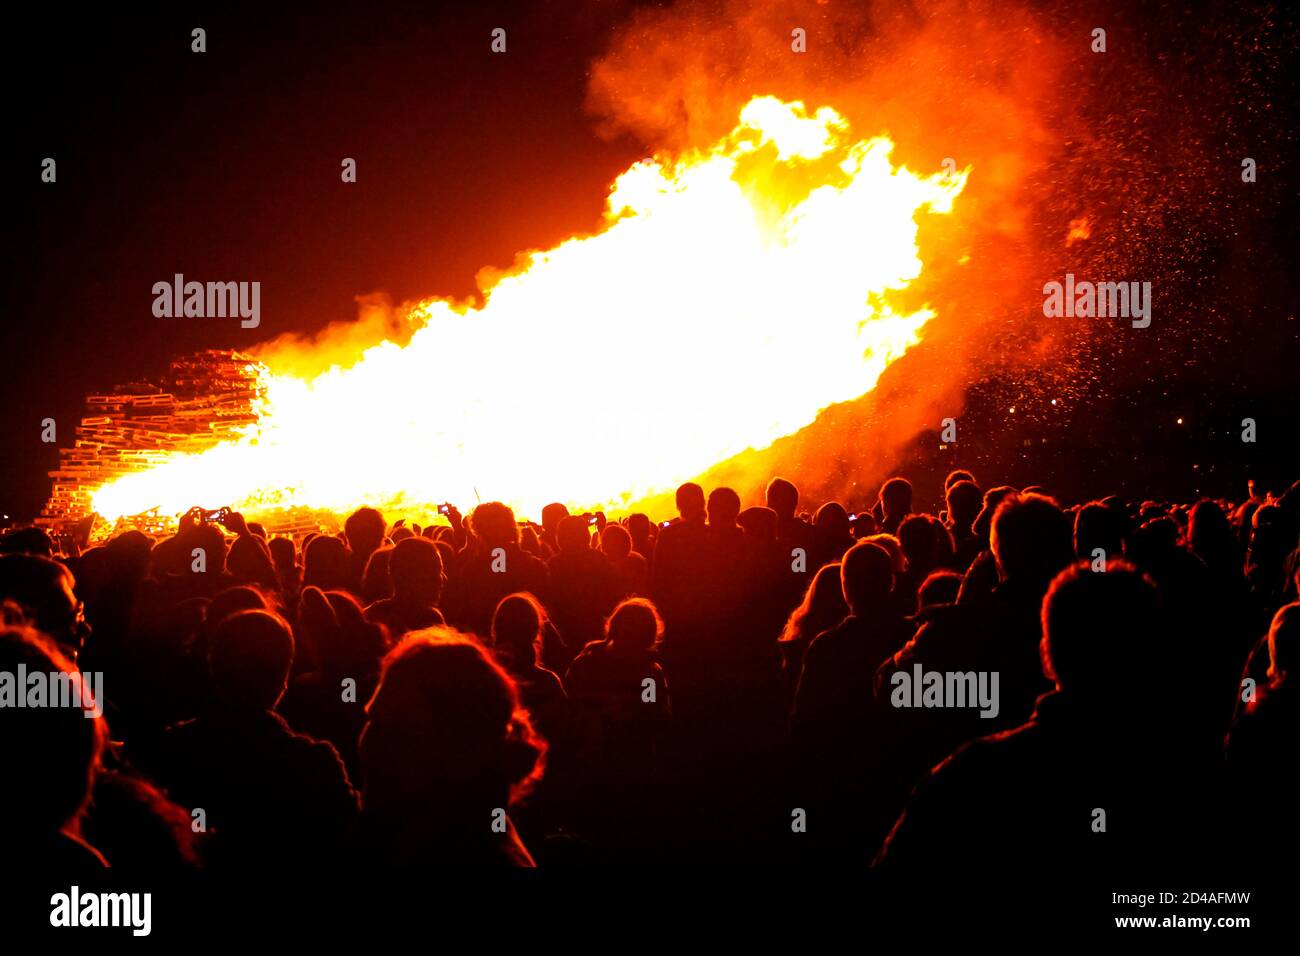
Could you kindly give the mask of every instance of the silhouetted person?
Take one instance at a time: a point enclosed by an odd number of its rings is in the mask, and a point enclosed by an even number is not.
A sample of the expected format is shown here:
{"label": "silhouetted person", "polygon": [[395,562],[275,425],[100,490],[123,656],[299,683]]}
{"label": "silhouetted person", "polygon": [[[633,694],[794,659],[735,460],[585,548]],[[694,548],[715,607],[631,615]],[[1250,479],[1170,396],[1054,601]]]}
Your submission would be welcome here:
{"label": "silhouetted person", "polygon": [[664,627],[652,603],[644,599],[632,599],[620,603],[608,620],[604,639],[588,643],[567,671],[564,682],[582,731],[582,763],[598,770],[601,780],[615,778],[626,786],[637,780],[646,780],[670,716],[669,688],[654,653]]}
{"label": "silhouetted person", "polygon": [[872,818],[884,815],[873,810],[870,796],[872,769],[879,723],[875,715],[873,680],[878,667],[906,642],[913,628],[899,613],[892,595],[894,572],[889,554],[877,544],[861,541],[846,554],[840,570],[842,592],[850,613],[842,622],[814,639],[806,652],[790,719],[798,771],[796,799],[813,814],[826,819],[855,819],[855,826],[866,822],[863,834],[882,833],[885,824]]}
{"label": "silhouetted person", "polygon": [[963,573],[986,544],[975,532],[974,523],[981,509],[983,498],[981,491],[973,481],[960,479],[946,486],[945,494],[947,513],[947,527],[952,537],[955,550],[953,566],[955,570]]}
{"label": "silhouetted person", "polygon": [[1074,548],[1077,559],[1092,562],[1101,559],[1108,560],[1122,557],[1124,553],[1124,541],[1127,533],[1125,516],[1120,512],[1099,502],[1092,502],[1079,509],[1076,515],[1074,529]]}
{"label": "silhouetted person", "polygon": [[792,570],[782,590],[781,612],[786,614],[799,603],[818,567],[814,562],[816,539],[812,527],[797,516],[799,493],[797,487],[787,479],[777,477],[770,481],[766,490],[766,504],[777,516],[776,540],[783,553],[784,563],[787,568],[801,567],[803,570]]}
{"label": "silhouetted person", "polygon": [[[0,789],[0,819],[6,821],[6,857],[15,865],[58,873],[69,880],[91,877],[106,865],[104,858],[81,837],[81,823],[107,741],[107,730],[103,717],[87,715],[80,674],[70,659],[49,639],[30,627],[7,625],[0,627],[0,751],[4,756],[6,778]],[[29,695],[29,686],[16,686],[20,666],[28,673],[66,679],[69,692],[64,706],[17,706],[15,694]],[[27,557],[43,560],[30,555],[6,555],[0,561]]]}
{"label": "silhouetted person", "polygon": [[304,589],[299,603],[296,636],[295,672],[284,698],[277,708],[294,730],[332,744],[347,767],[350,779],[355,779],[359,769],[356,741],[364,722],[362,707],[378,684],[380,664],[389,646],[384,626],[367,620],[361,607],[349,591],[322,592],[312,586]]}
{"label": "silhouetted person", "polygon": [[537,736],[520,702],[514,682],[477,642],[446,627],[413,633],[385,659],[381,684],[367,707],[369,720],[359,742],[364,774],[362,805],[363,856],[381,865],[418,865],[448,870],[458,866],[535,865],[508,813],[542,776],[545,742]]}
{"label": "silhouetted person", "polygon": [[891,671],[910,668],[914,662],[922,662],[928,669],[1001,671],[1004,718],[1015,724],[1027,717],[1037,696],[1047,689],[1039,666],[1038,647],[1041,636],[1038,608],[1053,576],[1072,561],[1073,549],[1069,519],[1052,499],[1034,495],[1004,498],[992,523],[992,550],[1000,580],[987,599],[974,605],[958,606],[924,626],[878,678],[878,687],[886,681]]}
{"label": "silhouetted person", "polygon": [[519,529],[512,510],[501,502],[489,502],[477,506],[469,519],[473,535],[448,568],[448,585],[442,609],[447,621],[455,627],[480,635],[489,635],[492,615],[499,601],[508,594],[523,591],[534,594],[545,603],[549,601],[547,567],[539,558],[524,551],[519,544]]}
{"label": "silhouetted person", "polygon": [[353,512],[346,520],[344,526],[344,533],[350,554],[349,581],[349,589],[359,596],[361,592],[361,583],[364,572],[371,555],[383,544],[387,527],[384,517],[378,510],[370,507],[362,507]]}
{"label": "silhouetted person", "polygon": [[779,641],[788,695],[792,702],[802,670],[804,657],[808,646],[815,637],[838,626],[848,615],[848,606],[844,599],[840,576],[842,566],[837,562],[822,566],[815,576],[802,603],[791,614]]}
{"label": "silhouetted person", "polygon": [[615,572],[619,580],[620,598],[635,596],[645,596],[649,591],[649,564],[643,555],[633,550],[633,539],[627,528],[620,524],[610,523],[600,533],[600,550]]}
{"label": "silhouetted person", "polygon": [[52,559],[29,554],[0,554],[0,603],[11,602],[22,614],[25,620],[58,644],[64,654],[74,662],[89,632],[82,603],[76,595],[73,576],[64,565]]}
{"label": "silhouetted person", "polygon": [[911,513],[913,498],[912,484],[902,477],[894,477],[885,482],[880,491],[876,513],[882,532],[895,535],[903,520]]}
{"label": "silhouetted person", "polygon": [[707,588],[701,585],[708,566],[706,503],[703,489],[695,483],[685,483],[677,489],[676,498],[680,519],[659,531],[652,571],[652,591],[655,603],[664,618],[668,642],[677,642],[679,631],[682,641],[701,631],[701,621],[708,601]]}
{"label": "silhouetted person", "polygon": [[873,698],[873,681],[876,669],[908,640],[911,629],[890,600],[894,577],[889,555],[880,545],[860,541],[846,555],[840,569],[842,593],[850,613],[841,623],[815,638],[806,651],[791,721],[798,737],[808,739],[813,746],[829,744],[828,753],[852,751],[847,736],[861,733],[862,715]]}
{"label": "silhouetted person", "polygon": [[348,589],[359,589],[359,584],[352,581],[353,558],[347,544],[339,538],[327,535],[317,535],[308,542],[304,549],[304,563],[302,577],[302,586],[313,586],[323,590]]}
{"label": "silhouetted person", "polygon": [[901,611],[906,615],[914,614],[917,609],[917,596],[920,586],[932,572],[948,562],[945,557],[950,554],[951,542],[943,525],[926,515],[911,515],[899,525],[898,537],[906,568],[895,580],[895,590]]}
{"label": "silhouetted person", "polygon": [[[876,696],[887,732],[878,792],[885,806],[904,797],[918,777],[967,740],[1024,722],[1031,714],[1037,697],[1051,688],[1042,671],[1039,650],[1041,636],[1040,605],[1053,575],[1071,563],[1073,548],[1070,520],[1050,498],[1020,495],[1004,498],[992,522],[992,548],[1000,580],[984,600],[931,609],[921,620],[921,626],[913,638],[880,668],[875,680]],[[924,672],[998,674],[999,698],[996,712],[986,717],[976,708],[897,708],[886,705],[897,673],[915,680],[918,666]]]}
{"label": "silhouetted person", "polygon": [[621,595],[622,587],[617,573],[603,554],[591,547],[591,536],[586,518],[570,516],[561,519],[556,531],[557,553],[548,564],[550,590],[547,605],[566,651],[561,659],[547,658],[558,666],[565,665],[588,643],[599,638],[605,617],[612,611]]}
{"label": "silhouetted person", "polygon": [[1162,665],[1178,643],[1160,619],[1158,595],[1151,582],[1118,560],[1099,573],[1083,562],[1061,573],[1043,601],[1043,664],[1056,689],[1042,698],[1028,724],[968,743],[937,767],[919,787],[888,840],[884,862],[940,878],[953,860],[986,860],[983,878],[1006,893],[1009,883],[1102,872],[1141,872],[1140,865],[1155,860],[1163,867],[1212,860],[1221,848],[1223,796],[1215,757],[1188,746],[1178,718],[1165,707]]}
{"label": "silhouetted person", "polygon": [[49,558],[54,555],[53,543],[48,532],[38,527],[28,527],[9,530],[0,535],[0,555],[9,554],[26,554]]}
{"label": "silhouetted person", "polygon": [[557,533],[560,522],[565,518],[570,516],[569,510],[564,504],[556,502],[544,506],[541,513],[542,529],[540,540],[547,556],[557,553],[559,549]]}
{"label": "silhouetted person", "polygon": [[335,747],[294,732],[274,710],[285,691],[295,645],[288,624],[268,611],[249,610],[227,617],[215,630],[208,653],[213,697],[196,718],[170,727],[154,745],[139,749],[137,762],[165,785],[172,797],[190,810],[201,809],[206,827],[212,832],[209,863],[241,867],[264,863],[268,846],[277,846],[277,858],[290,867],[336,862],[357,814],[357,799]]}
{"label": "silhouetted person", "polygon": [[839,562],[854,542],[850,529],[849,515],[842,505],[837,502],[828,502],[819,508],[814,519],[815,552],[811,557],[817,567],[834,562]]}
{"label": "silhouetted person", "polygon": [[491,633],[493,649],[497,659],[515,681],[522,701],[538,729],[549,742],[556,744],[567,736],[567,697],[559,676],[539,663],[545,626],[549,623],[546,614],[540,603],[530,594],[518,593],[504,597],[495,610]]}
{"label": "silhouetted person", "polygon": [[130,872],[155,874],[180,873],[201,865],[203,834],[194,832],[194,820],[186,809],[173,802],[153,783],[129,769],[105,767],[96,774],[92,799],[82,823],[82,834],[106,859],[111,867],[120,867]]}
{"label": "silhouetted person", "polygon": [[928,609],[956,603],[962,578],[955,572],[943,568],[932,572],[927,576],[918,592],[919,613]]}
{"label": "silhouetted person", "polygon": [[1254,697],[1233,725],[1228,741],[1227,755],[1237,801],[1237,820],[1240,837],[1258,866],[1291,866],[1300,847],[1300,818],[1295,811],[1300,802],[1294,769],[1294,755],[1300,727],[1300,708],[1296,692],[1297,674],[1300,670],[1300,603],[1292,603],[1277,610],[1267,637],[1269,665],[1266,684],[1256,687]]}
{"label": "silhouetted person", "polygon": [[647,576],[653,564],[654,548],[653,525],[648,516],[642,513],[635,513],[628,516],[626,520],[626,527],[632,539],[633,551],[643,556],[647,563]]}
{"label": "silhouetted person", "polygon": [[295,601],[301,585],[302,568],[297,564],[297,552],[293,539],[285,537],[271,538],[268,544],[281,586],[282,592],[288,601]]}
{"label": "silhouetted person", "polygon": [[242,584],[254,584],[267,589],[278,590],[280,583],[269,547],[266,541],[256,535],[248,534],[237,538],[229,547],[226,564],[228,572],[233,580]]}
{"label": "silhouetted person", "polygon": [[365,613],[367,620],[385,625],[392,641],[397,641],[408,632],[446,623],[438,606],[444,585],[444,569],[438,548],[433,542],[423,538],[409,537],[394,545],[388,559],[389,575],[393,590],[393,596],[376,601],[367,607]]}
{"label": "silhouetted person", "polygon": [[741,506],[739,495],[731,488],[721,487],[713,490],[708,497],[707,506],[708,532],[707,538],[708,564],[707,572],[711,603],[709,627],[720,649],[740,651],[747,635],[742,633],[748,623],[742,618],[753,590],[751,580],[753,570],[745,533],[738,523]]}
{"label": "silhouetted person", "polygon": [[950,472],[945,479],[944,488],[945,494],[955,485],[963,481],[973,484],[977,484],[976,480],[973,474],[969,471],[961,469],[957,469]]}

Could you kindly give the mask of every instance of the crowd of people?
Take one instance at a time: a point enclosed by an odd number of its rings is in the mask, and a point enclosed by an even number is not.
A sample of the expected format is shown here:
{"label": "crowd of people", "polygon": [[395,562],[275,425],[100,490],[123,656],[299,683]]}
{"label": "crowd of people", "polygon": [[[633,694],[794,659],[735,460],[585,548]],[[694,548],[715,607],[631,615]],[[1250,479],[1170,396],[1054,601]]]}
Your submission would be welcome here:
{"label": "crowd of people", "polygon": [[[681,485],[671,522],[636,513],[616,521],[550,504],[533,523],[494,501],[422,528],[361,507],[337,534],[276,537],[237,513],[191,511],[163,541],[133,530],[67,555],[36,527],[0,537],[0,741],[7,771],[0,793],[9,845],[74,875],[111,866],[235,871],[273,863],[335,869],[353,862],[541,866],[753,860],[758,863],[842,860],[907,873],[990,861],[1025,872],[1289,853],[1296,848],[1296,658],[1300,653],[1300,481],[1278,496],[1187,504],[1107,498],[1064,508],[1044,488],[987,487],[963,470],[949,475],[937,515],[915,510],[911,483],[893,477],[861,514],[830,501],[809,514],[790,480],[772,479],[763,505],[746,507],[734,489]],[[102,675],[94,708],[21,705],[17,674]],[[992,704],[899,690],[928,672],[994,689]]]}

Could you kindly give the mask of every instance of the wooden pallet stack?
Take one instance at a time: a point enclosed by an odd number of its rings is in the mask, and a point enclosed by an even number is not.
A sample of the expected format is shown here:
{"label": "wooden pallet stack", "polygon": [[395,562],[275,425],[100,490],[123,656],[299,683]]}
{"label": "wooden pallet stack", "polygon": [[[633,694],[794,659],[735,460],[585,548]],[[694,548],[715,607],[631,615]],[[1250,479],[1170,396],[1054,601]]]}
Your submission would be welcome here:
{"label": "wooden pallet stack", "polygon": [[[74,445],[60,450],[59,468],[49,473],[53,481],[52,493],[37,523],[56,532],[68,532],[91,513],[91,493],[107,482],[124,474],[148,469],[179,453],[198,453],[234,437],[258,419],[257,408],[265,394],[265,368],[247,354],[229,350],[207,350],[173,361],[166,375],[158,382],[136,383],[117,388],[111,393],[86,396],[86,415],[77,427]],[[172,517],[147,514],[118,524],[153,532],[170,523]],[[111,529],[102,525],[98,530],[101,534]]]}

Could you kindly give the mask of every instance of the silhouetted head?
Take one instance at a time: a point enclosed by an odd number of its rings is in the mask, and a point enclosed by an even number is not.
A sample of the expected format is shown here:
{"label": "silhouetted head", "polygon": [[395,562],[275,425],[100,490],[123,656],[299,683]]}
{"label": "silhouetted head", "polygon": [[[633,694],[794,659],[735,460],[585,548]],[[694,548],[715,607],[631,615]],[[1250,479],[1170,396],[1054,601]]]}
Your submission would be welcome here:
{"label": "silhouetted head", "polygon": [[342,591],[325,592],[316,587],[305,587],[298,603],[298,645],[295,649],[297,653],[326,674],[350,670],[352,678],[361,678],[368,667],[349,667],[350,663],[369,661],[373,663],[383,656],[383,637],[381,628],[365,622],[360,606],[356,606],[356,614],[348,614],[347,593]]}
{"label": "silhouetted head", "polygon": [[344,525],[344,530],[350,550],[357,556],[368,556],[382,544],[386,530],[386,522],[379,510],[369,507],[361,507],[349,516]]}
{"label": "silhouetted head", "polygon": [[[75,831],[77,819],[87,803],[107,738],[104,718],[92,715],[98,700],[87,709],[79,671],[53,641],[29,627],[0,625],[0,673],[16,676],[21,666],[29,676],[39,674],[68,683],[67,706],[0,707],[0,748],[6,769],[4,785],[0,787],[0,819],[7,821],[8,842],[25,836],[47,838],[60,830]],[[26,695],[26,686],[15,691]]]}
{"label": "silhouetted head", "polygon": [[107,543],[104,550],[109,566],[114,577],[132,580],[138,580],[146,575],[154,542],[145,534],[137,530],[130,530],[115,537]]}
{"label": "silhouetted head", "polygon": [[312,651],[324,672],[330,675],[344,675],[356,678],[376,674],[379,663],[387,649],[387,633],[381,625],[367,621],[362,606],[350,592],[342,590],[332,590],[321,595],[329,608],[329,615],[320,614],[320,619],[326,626],[314,629],[311,634],[314,644]]}
{"label": "silhouetted head", "polygon": [[648,546],[651,524],[649,517],[643,513],[635,513],[628,516],[627,523],[627,528],[632,537],[636,550],[640,551]]}
{"label": "silhouetted head", "polygon": [[895,575],[901,574],[905,568],[905,563],[900,544],[895,535],[884,533],[877,533],[869,536],[863,540],[874,544],[884,549],[891,559],[891,565]]}
{"label": "silhouetted head", "polygon": [[224,589],[216,595],[208,602],[205,615],[205,622],[211,630],[218,624],[235,613],[246,610],[270,610],[260,590],[250,586],[237,586]]}
{"label": "silhouetted head", "polygon": [[911,515],[899,525],[897,537],[909,570],[920,568],[929,569],[938,562],[940,551],[938,536],[938,530],[928,517],[923,515]]}
{"label": "silhouetted head", "polygon": [[779,520],[785,521],[793,519],[799,500],[799,493],[797,487],[789,480],[779,477],[774,477],[769,483],[766,489],[766,505],[777,514]]}
{"label": "silhouetted head", "polygon": [[75,583],[72,573],[62,564],[50,558],[25,553],[0,555],[0,604],[10,602],[18,608],[27,622],[55,641],[74,660],[90,630],[84,619],[83,606],[74,591]]}
{"label": "silhouetted head", "polygon": [[543,629],[547,619],[544,609],[533,595],[525,592],[519,592],[507,596],[500,601],[495,610],[491,627],[494,648],[502,658],[528,664],[535,663]]}
{"label": "silhouetted head", "polygon": [[1045,584],[1073,560],[1072,527],[1069,519],[1053,499],[1037,495],[1017,495],[1003,500],[994,516],[991,533],[991,547],[1004,580],[1041,581]]}
{"label": "silhouetted head", "polygon": [[1188,528],[1188,542],[1191,550],[1204,560],[1209,567],[1226,567],[1235,563],[1239,566],[1240,556],[1237,550],[1237,542],[1228,517],[1216,502],[1203,498],[1193,506],[1189,515]]}
{"label": "silhouetted head", "polygon": [[290,537],[272,537],[266,544],[270,550],[270,559],[276,563],[276,570],[284,574],[288,571],[292,571],[298,562],[298,549],[294,545],[294,540]]}
{"label": "silhouetted head", "polygon": [[390,563],[393,550],[393,545],[384,545],[372,552],[365,566],[361,581],[361,594],[366,604],[393,596],[393,587],[390,572]]}
{"label": "silhouetted head", "polygon": [[600,536],[600,550],[607,556],[615,560],[620,560],[628,557],[633,549],[633,542],[631,534],[626,527],[610,521],[603,529]]}
{"label": "silhouetted head", "polygon": [[692,482],[687,482],[678,487],[675,496],[676,506],[683,521],[690,522],[704,522],[706,514],[706,504],[704,491],[701,486]]}
{"label": "silhouetted head", "polygon": [[755,506],[743,510],[737,518],[737,522],[744,530],[747,536],[759,542],[772,542],[776,539],[778,528],[778,518],[776,513],[772,508]]}
{"label": "silhouetted head", "polygon": [[367,707],[368,721],[359,741],[364,780],[364,808],[424,812],[428,801],[455,803],[500,800],[503,807],[522,796],[542,776],[545,742],[534,733],[528,714],[520,704],[515,682],[475,640],[448,627],[435,627],[412,633],[385,658],[380,683]]}
{"label": "silhouetted head", "polygon": [[517,544],[519,533],[513,510],[501,502],[487,502],[477,506],[472,513],[470,520],[472,529],[488,548],[504,547]]}
{"label": "silhouetted head", "polygon": [[1101,549],[1108,560],[1123,555],[1126,520],[1122,513],[1098,502],[1092,502],[1080,508],[1075,517],[1074,532],[1075,555],[1081,560],[1091,561],[1095,559],[1094,550]]}
{"label": "silhouetted head", "polygon": [[589,550],[591,545],[591,534],[586,519],[579,516],[567,516],[560,521],[556,531],[556,540],[559,550],[563,552],[573,553]]}
{"label": "silhouetted head", "polygon": [[1146,521],[1132,533],[1128,541],[1127,556],[1140,570],[1158,575],[1168,569],[1170,563],[1185,553],[1179,543],[1181,529],[1175,520],[1164,515]]}
{"label": "silhouetted head", "polygon": [[208,648],[208,663],[214,697],[225,704],[272,711],[284,693],[294,653],[294,641],[288,624],[278,615],[266,610],[247,610],[237,612],[225,618],[214,630]]}
{"label": "silhouetted head", "polygon": [[819,633],[837,625],[849,614],[849,608],[844,598],[841,577],[841,563],[836,562],[823,565],[816,573],[807,588],[801,604],[791,615],[781,638],[782,641],[788,641],[813,638]]}
{"label": "silhouetted head", "polygon": [[982,540],[987,541],[990,535],[993,517],[998,507],[1006,497],[1017,494],[1017,490],[1010,486],[999,486],[984,492],[983,505],[972,526],[973,533]]}
{"label": "silhouetted head", "polygon": [[880,607],[892,590],[894,575],[893,563],[888,552],[879,545],[868,541],[860,541],[847,551],[841,564],[841,584],[845,601],[855,616],[866,616]]}
{"label": "silhouetted head", "polygon": [[544,557],[545,553],[542,544],[542,540],[536,527],[532,524],[520,526],[519,541],[521,550],[539,557]]}
{"label": "silhouetted head", "polygon": [[955,485],[961,482],[967,482],[973,485],[977,484],[972,473],[966,470],[952,470],[945,479],[944,488],[946,493]]}
{"label": "silhouetted head", "polygon": [[900,477],[894,477],[885,482],[880,491],[880,501],[886,517],[900,517],[909,514],[911,510],[913,497],[913,489],[911,484],[907,479]]}
{"label": "silhouetted head", "polygon": [[715,489],[709,494],[707,506],[708,523],[711,527],[724,529],[736,527],[736,522],[741,510],[741,503],[739,495],[732,489],[727,487],[720,487]]}
{"label": "silhouetted head", "polygon": [[928,575],[918,591],[918,604],[921,609],[942,605],[956,603],[962,581],[962,576],[950,570],[935,570]]}
{"label": "silhouetted head", "polygon": [[226,563],[228,572],[237,580],[247,583],[253,583],[272,588],[278,587],[279,581],[270,550],[264,539],[251,535],[246,535],[238,538],[231,544]]}
{"label": "silhouetted head", "polygon": [[631,651],[648,651],[658,643],[663,633],[663,623],[654,604],[645,598],[633,598],[622,601],[615,609],[605,623],[605,636],[616,649]]}
{"label": "silhouetted head", "polygon": [[[174,542],[175,556],[175,565],[168,570],[177,571],[183,574],[200,573],[211,575],[224,573],[228,545],[226,536],[216,524],[200,523],[180,531],[170,540]],[[201,550],[203,554],[202,572],[195,569],[194,550]]]}
{"label": "silhouetted head", "polygon": [[51,557],[54,553],[53,544],[49,534],[43,528],[31,527],[6,531],[0,538],[0,554],[27,554],[46,557]]}
{"label": "silhouetted head", "polygon": [[981,491],[971,480],[959,480],[946,487],[946,505],[950,522],[957,531],[964,533],[969,532],[981,509],[983,498]]}
{"label": "silhouetted head", "polygon": [[304,551],[303,584],[315,586],[324,590],[346,587],[349,583],[351,554],[347,545],[339,538],[328,535],[317,535],[308,542]]}
{"label": "silhouetted head", "polygon": [[412,537],[399,542],[393,547],[389,560],[389,576],[393,586],[394,595],[400,600],[427,605],[437,604],[441,596],[444,579],[444,571],[441,555],[436,545],[427,539]]}
{"label": "silhouetted head", "polygon": [[1110,561],[1105,572],[1095,572],[1083,561],[1062,571],[1052,582],[1042,604],[1042,657],[1045,674],[1063,691],[1104,705],[1104,710],[1128,712],[1143,686],[1158,687],[1164,663],[1158,594],[1153,584],[1125,561]]}
{"label": "silhouetted head", "polygon": [[850,537],[850,521],[846,509],[838,502],[833,501],[823,504],[818,510],[814,518],[814,526],[825,539],[834,540]]}
{"label": "silhouetted head", "polygon": [[541,514],[541,522],[544,530],[553,536],[562,519],[569,516],[569,509],[562,503],[554,502],[543,507]]}
{"label": "silhouetted head", "polygon": [[1268,644],[1270,659],[1268,675],[1274,684],[1278,684],[1293,670],[1300,668],[1300,609],[1300,601],[1284,605],[1274,615],[1268,635]]}

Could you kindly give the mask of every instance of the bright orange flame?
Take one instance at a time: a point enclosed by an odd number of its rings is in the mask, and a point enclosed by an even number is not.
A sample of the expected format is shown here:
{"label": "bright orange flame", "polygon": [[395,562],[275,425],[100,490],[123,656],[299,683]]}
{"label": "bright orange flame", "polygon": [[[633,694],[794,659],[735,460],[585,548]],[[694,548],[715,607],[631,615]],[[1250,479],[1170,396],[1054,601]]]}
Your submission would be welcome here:
{"label": "bright orange flame", "polygon": [[618,512],[749,448],[759,449],[811,423],[822,408],[869,392],[887,365],[916,343],[933,311],[894,312],[888,298],[920,275],[917,212],[949,213],[970,172],[922,176],[890,163],[890,139],[852,140],[845,119],[827,106],[808,116],[803,104],[756,96],[742,111],[733,133],[706,150],[636,163],[614,181],[602,231],[528,256],[523,267],[484,290],[479,309],[432,298],[412,310],[417,330],[405,348],[388,342],[367,349],[354,364],[308,378],[294,374],[292,352],[266,357],[267,398],[258,423],[241,439],[118,478],[93,494],[94,509],[109,520],[155,508],[176,515],[195,503],[229,503],[251,515],[297,506],[343,513],[368,502],[392,515],[429,513],[433,503],[498,499],[533,517],[549,500]]}

